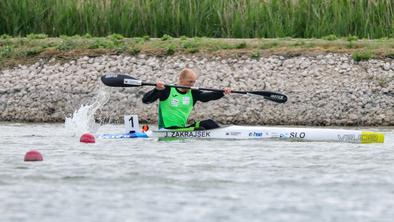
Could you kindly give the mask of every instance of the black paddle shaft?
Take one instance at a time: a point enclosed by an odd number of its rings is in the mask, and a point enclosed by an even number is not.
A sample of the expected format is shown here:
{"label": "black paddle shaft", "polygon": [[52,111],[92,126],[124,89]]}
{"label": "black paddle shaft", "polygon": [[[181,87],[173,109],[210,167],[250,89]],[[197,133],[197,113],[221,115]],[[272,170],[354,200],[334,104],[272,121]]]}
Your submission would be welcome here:
{"label": "black paddle shaft", "polygon": [[[107,74],[103,76],[102,75],[101,79],[104,84],[111,87],[138,87],[146,85],[149,86],[156,86],[156,83],[141,82],[142,81],[130,76],[122,74]],[[240,91],[232,90],[231,93],[246,94],[251,94],[261,96],[268,100],[279,103],[285,103],[287,100],[287,96],[283,94],[275,92],[267,91]],[[205,88],[185,86],[179,85],[175,85],[165,84],[166,87],[172,87],[184,89],[193,89],[205,91],[224,92],[224,89],[217,89]]]}

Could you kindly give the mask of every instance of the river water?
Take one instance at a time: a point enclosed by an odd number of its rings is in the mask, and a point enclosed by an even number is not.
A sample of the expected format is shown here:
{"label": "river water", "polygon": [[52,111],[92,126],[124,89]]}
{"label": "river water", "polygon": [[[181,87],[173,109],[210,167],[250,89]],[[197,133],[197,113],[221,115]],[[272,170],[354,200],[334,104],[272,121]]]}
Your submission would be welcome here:
{"label": "river water", "polygon": [[[62,124],[34,124],[0,123],[0,220],[5,222],[30,221],[50,222],[55,221],[93,221],[288,221],[392,221],[394,214],[394,128],[381,128],[386,137],[385,144],[355,144],[316,142],[259,141],[189,140],[165,142],[153,139],[98,140],[95,144],[79,143],[79,136]],[[39,150],[45,158],[43,162],[23,162],[24,154],[31,149]],[[123,125],[105,125],[98,129],[98,133],[123,132]]]}

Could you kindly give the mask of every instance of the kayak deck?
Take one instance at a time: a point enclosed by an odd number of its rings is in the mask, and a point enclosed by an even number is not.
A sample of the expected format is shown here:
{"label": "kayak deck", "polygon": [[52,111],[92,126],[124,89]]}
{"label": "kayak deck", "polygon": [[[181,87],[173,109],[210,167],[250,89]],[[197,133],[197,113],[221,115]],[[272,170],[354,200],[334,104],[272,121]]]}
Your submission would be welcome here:
{"label": "kayak deck", "polygon": [[153,134],[160,138],[192,138],[215,139],[278,139],[302,141],[327,141],[338,142],[361,143],[384,143],[384,133],[365,131],[341,129],[304,128],[271,127],[247,126],[229,126],[211,130],[184,131],[180,130],[165,130],[153,131]]}
{"label": "kayak deck", "polygon": [[144,132],[138,132],[122,134],[107,134],[99,135],[98,138],[109,139],[134,138],[163,138],[198,139],[233,139],[237,140],[250,139],[276,139],[292,141],[308,141],[317,142],[319,141],[353,143],[360,143],[364,144],[369,143],[384,143],[384,134],[379,132],[363,131],[359,130],[337,129],[311,128],[298,128],[276,127],[246,126],[229,126],[210,130],[171,129],[159,130]]}

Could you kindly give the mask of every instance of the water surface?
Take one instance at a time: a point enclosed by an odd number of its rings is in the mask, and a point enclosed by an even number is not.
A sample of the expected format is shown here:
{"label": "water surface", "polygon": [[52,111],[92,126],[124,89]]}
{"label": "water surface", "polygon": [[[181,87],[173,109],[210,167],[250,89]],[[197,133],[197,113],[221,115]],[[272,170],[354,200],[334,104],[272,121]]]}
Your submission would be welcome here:
{"label": "water surface", "polygon": [[[358,144],[315,142],[260,141],[190,140],[165,142],[151,139],[98,140],[95,144],[79,143],[79,136],[75,136],[61,124],[28,124],[0,123],[0,221],[43,221],[75,221],[259,221],[392,221],[394,214],[394,130],[390,128],[377,129],[385,132],[386,140],[384,144]],[[45,159],[41,162],[23,162],[24,153],[32,149],[40,150]],[[98,133],[114,133],[123,131],[122,125],[107,125],[99,129]]]}

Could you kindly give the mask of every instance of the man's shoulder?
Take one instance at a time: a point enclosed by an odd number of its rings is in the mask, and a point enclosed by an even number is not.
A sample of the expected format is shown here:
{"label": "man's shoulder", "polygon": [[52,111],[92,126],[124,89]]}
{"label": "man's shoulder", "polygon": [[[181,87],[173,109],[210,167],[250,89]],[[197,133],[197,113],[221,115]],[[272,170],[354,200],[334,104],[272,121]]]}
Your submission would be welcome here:
{"label": "man's shoulder", "polygon": [[204,91],[202,91],[198,89],[191,89],[192,94],[199,94],[203,92]]}

